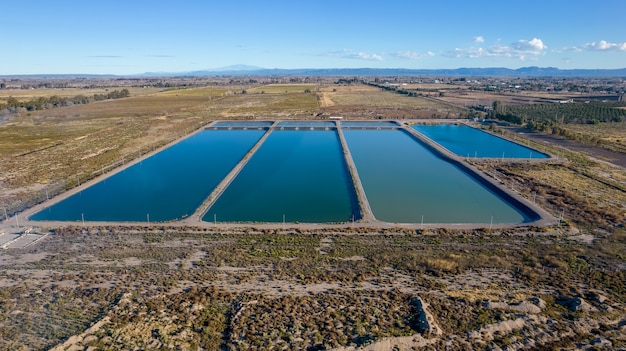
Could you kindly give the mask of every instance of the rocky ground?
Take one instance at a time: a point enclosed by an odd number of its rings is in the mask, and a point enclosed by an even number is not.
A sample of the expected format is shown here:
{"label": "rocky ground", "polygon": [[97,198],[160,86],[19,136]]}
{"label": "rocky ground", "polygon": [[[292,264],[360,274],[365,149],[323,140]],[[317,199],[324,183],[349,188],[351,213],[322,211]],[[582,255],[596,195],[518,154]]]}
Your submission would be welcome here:
{"label": "rocky ground", "polygon": [[492,349],[515,350],[552,349],[626,349],[625,267],[623,253],[610,249],[626,241],[624,232],[592,235],[592,240],[582,241],[572,227],[526,228],[493,231],[457,230],[371,230],[348,228],[342,230],[306,231],[299,229],[274,230],[247,228],[218,231],[202,228],[151,227],[57,227],[53,233],[29,248],[4,250],[0,254],[0,350],[55,350],[232,349],[355,350],[422,349],[441,350]]}

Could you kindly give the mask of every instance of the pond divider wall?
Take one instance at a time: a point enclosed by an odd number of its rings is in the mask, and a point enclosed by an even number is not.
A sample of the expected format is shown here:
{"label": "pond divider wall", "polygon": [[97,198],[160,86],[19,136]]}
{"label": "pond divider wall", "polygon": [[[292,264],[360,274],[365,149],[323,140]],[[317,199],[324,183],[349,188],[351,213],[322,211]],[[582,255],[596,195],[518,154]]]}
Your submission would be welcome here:
{"label": "pond divider wall", "polygon": [[367,221],[371,221],[375,220],[373,213],[358,174],[358,172],[349,149],[341,128],[337,128],[337,132],[344,156],[344,163],[347,169],[347,176],[351,178],[352,187],[351,187],[355,194],[358,204],[360,218],[354,218],[354,220],[358,220],[363,219]]}
{"label": "pond divider wall", "polygon": [[243,168],[270,135],[273,129],[270,127],[265,127],[266,132],[257,142],[224,178],[216,187],[196,210],[191,217],[201,222],[203,217],[210,208],[226,189]]}

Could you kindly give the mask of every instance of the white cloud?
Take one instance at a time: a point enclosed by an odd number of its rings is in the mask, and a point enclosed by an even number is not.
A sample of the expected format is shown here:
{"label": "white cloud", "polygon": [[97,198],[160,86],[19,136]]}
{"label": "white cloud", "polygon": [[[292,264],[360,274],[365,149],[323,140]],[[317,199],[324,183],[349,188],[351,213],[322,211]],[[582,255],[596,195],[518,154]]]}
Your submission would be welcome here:
{"label": "white cloud", "polygon": [[361,52],[355,52],[349,49],[344,49],[339,51],[332,51],[322,54],[322,56],[329,56],[346,58],[353,59],[357,59],[373,61],[383,61],[383,57],[380,55]]}
{"label": "white cloud", "polygon": [[395,57],[404,59],[417,60],[426,57],[435,56],[435,55],[432,51],[428,51],[424,53],[421,53],[409,51],[401,51],[397,52],[390,54]]}
{"label": "white cloud", "polygon": [[484,43],[485,40],[483,36],[477,36],[473,38],[473,41],[476,43]]}
{"label": "white cloud", "polygon": [[382,56],[376,54],[372,54],[360,52],[357,53],[349,54],[344,57],[350,58],[374,61],[381,61],[383,60]]}
{"label": "white cloud", "polygon": [[578,47],[571,48],[575,51],[626,51],[626,42],[622,43],[611,43],[604,40],[601,40],[598,42],[587,43],[582,46]]}
{"label": "white cloud", "polygon": [[534,38],[530,40],[519,40],[509,45],[494,45],[486,47],[457,48],[448,52],[446,56],[459,58],[462,57],[471,58],[494,57],[516,58],[521,60],[525,60],[530,56],[538,56],[542,54],[546,51],[547,47],[540,38]]}
{"label": "white cloud", "polygon": [[547,47],[542,40],[534,37],[531,41],[525,40],[519,40],[511,45],[512,48],[520,52],[539,54],[544,50],[548,48]]}

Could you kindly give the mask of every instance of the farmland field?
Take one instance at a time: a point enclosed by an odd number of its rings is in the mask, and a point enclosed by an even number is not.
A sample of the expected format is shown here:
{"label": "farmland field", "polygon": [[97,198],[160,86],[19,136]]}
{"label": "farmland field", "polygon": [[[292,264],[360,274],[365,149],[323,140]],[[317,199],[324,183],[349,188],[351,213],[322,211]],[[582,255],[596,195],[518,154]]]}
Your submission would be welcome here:
{"label": "farmland field", "polygon": [[249,90],[250,93],[261,93],[274,94],[297,93],[302,93],[306,90],[315,91],[317,85],[313,84],[307,84],[304,83],[300,84],[269,84],[254,88]]}
{"label": "farmland field", "polygon": [[419,98],[411,98],[390,92],[381,91],[378,88],[366,86],[343,86],[334,88],[337,91],[324,91],[335,105],[344,106],[369,106],[380,107],[384,106],[389,107],[405,108],[426,109],[445,110],[446,106],[430,100]]}

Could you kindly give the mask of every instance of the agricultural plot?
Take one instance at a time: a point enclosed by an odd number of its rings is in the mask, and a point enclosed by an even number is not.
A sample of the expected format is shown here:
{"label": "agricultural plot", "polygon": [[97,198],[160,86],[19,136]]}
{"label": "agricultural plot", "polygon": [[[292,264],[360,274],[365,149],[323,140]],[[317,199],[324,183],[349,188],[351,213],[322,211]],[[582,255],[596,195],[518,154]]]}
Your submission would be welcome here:
{"label": "agricultural plot", "polygon": [[253,88],[248,90],[249,93],[275,94],[296,93],[315,92],[317,85],[313,84],[268,84],[262,86]]}
{"label": "agricultural plot", "polygon": [[382,91],[378,88],[367,86],[342,86],[334,88],[337,91],[325,91],[329,99],[333,102],[335,106],[362,106],[407,108],[437,110],[446,110],[450,108],[431,100],[420,98],[409,97],[392,92]]}

